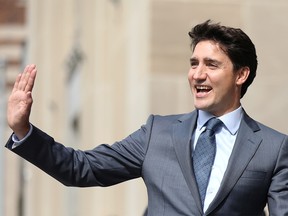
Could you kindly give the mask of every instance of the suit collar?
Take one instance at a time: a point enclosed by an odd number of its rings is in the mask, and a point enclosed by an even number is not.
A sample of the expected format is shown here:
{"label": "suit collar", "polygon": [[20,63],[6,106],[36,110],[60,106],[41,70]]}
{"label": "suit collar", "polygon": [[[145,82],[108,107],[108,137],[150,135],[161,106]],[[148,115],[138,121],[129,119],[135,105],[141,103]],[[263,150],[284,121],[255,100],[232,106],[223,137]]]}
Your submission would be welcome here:
{"label": "suit collar", "polygon": [[200,197],[198,191],[196,180],[192,170],[191,147],[191,141],[192,133],[195,128],[197,121],[197,112],[196,110],[191,113],[184,115],[179,118],[177,123],[173,126],[173,142],[175,151],[183,174],[189,189],[195,201],[199,211],[199,213],[203,213]]}

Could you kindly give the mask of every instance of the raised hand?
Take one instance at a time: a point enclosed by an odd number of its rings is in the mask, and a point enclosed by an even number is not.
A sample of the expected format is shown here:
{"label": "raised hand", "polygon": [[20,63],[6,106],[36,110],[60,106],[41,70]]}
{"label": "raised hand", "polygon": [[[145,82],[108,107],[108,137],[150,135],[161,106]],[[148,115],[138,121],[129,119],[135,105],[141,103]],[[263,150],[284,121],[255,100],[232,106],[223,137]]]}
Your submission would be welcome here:
{"label": "raised hand", "polygon": [[16,136],[21,140],[27,134],[30,128],[29,118],[33,101],[32,95],[32,91],[37,72],[36,65],[32,64],[26,66],[23,72],[17,76],[12,92],[8,100],[7,115],[7,119],[9,127],[13,130]]}

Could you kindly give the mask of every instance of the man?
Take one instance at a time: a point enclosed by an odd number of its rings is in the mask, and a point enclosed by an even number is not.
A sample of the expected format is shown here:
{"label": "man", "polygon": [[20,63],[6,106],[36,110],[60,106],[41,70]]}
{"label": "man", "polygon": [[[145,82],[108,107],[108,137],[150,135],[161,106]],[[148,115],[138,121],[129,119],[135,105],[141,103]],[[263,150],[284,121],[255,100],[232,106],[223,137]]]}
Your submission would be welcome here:
{"label": "man", "polygon": [[[7,119],[9,125],[14,132],[5,146],[66,185],[83,187],[94,186],[107,186],[119,183],[130,179],[142,177],[147,187],[148,195],[148,209],[147,214],[151,216],[202,215],[261,215],[267,202],[271,215],[288,215],[288,141],[287,136],[265,126],[249,117],[241,106],[240,100],[244,95],[256,75],[257,63],[257,58],[254,44],[242,30],[214,24],[209,20],[194,27],[189,34],[192,40],[192,55],[190,60],[191,66],[188,77],[196,109],[192,113],[166,116],[151,115],[143,126],[123,140],[110,145],[101,145],[89,151],[79,151],[62,145],[33,125],[28,122],[32,103],[31,93],[36,75],[36,65],[28,65],[22,74],[18,76],[8,103]],[[212,121],[217,122],[217,126],[211,126]],[[199,153],[202,146],[205,152]],[[213,158],[208,162],[203,160]],[[213,167],[208,166],[209,162]]]}

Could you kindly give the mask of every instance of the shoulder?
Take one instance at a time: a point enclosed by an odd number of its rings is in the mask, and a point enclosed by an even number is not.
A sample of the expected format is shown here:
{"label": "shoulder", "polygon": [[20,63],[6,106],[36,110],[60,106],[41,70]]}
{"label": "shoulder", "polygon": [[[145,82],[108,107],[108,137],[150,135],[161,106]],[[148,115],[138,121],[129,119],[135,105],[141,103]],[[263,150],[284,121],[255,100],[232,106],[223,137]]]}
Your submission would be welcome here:
{"label": "shoulder", "polygon": [[257,121],[256,122],[260,128],[262,132],[262,134],[269,137],[274,139],[277,138],[282,139],[287,137],[287,135],[268,126],[261,123]]}
{"label": "shoulder", "polygon": [[287,135],[270,127],[270,126],[264,124],[258,121],[253,119],[249,116],[246,113],[244,116],[244,122],[248,123],[247,124],[255,133],[260,134],[261,134],[262,137],[266,137],[268,139],[279,139],[284,140],[282,139],[287,138]]}
{"label": "shoulder", "polygon": [[193,116],[196,116],[197,114],[197,112],[195,111],[193,111],[189,113],[175,114],[167,115],[151,114],[148,119],[147,121],[153,121],[154,125],[155,123],[160,124],[172,124],[181,122],[187,120],[185,119],[189,119]]}

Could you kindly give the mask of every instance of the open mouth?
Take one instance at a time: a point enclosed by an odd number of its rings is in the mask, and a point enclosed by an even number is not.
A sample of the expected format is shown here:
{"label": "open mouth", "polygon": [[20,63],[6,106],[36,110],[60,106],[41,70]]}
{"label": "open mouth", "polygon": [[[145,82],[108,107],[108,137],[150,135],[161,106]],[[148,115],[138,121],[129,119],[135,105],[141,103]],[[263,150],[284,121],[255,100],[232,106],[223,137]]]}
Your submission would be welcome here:
{"label": "open mouth", "polygon": [[207,93],[212,90],[212,87],[204,85],[196,85],[195,88],[197,93]]}

